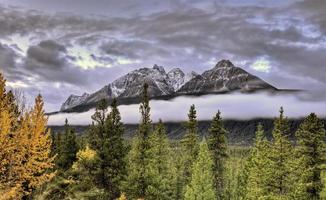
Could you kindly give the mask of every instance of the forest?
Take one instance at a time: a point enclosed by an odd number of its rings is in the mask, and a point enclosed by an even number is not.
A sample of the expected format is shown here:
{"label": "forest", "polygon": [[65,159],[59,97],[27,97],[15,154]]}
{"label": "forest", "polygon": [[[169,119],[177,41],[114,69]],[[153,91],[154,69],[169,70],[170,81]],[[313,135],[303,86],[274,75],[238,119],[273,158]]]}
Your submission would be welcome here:
{"label": "forest", "polygon": [[101,199],[116,200],[138,199],[149,200],[319,200],[326,199],[325,126],[316,114],[312,113],[306,117],[295,132],[295,139],[289,138],[290,132],[289,121],[283,108],[280,108],[279,116],[275,116],[271,139],[266,137],[264,128],[261,124],[257,126],[254,140],[250,147],[229,145],[227,138],[228,133],[223,124],[222,114],[219,110],[212,118],[207,137],[200,137],[198,133],[198,123],[195,104],[191,106],[188,113],[188,121],[184,122],[185,132],[183,138],[179,140],[169,139],[162,120],[154,125],[151,119],[151,110],[147,83],[143,85],[142,100],[139,107],[140,116],[138,129],[134,137],[130,139],[123,138],[124,128],[116,99],[110,105],[104,100],[99,103],[92,117],[92,123],[86,134],[78,135],[66,119],[64,131],[57,133],[51,132],[47,125],[48,117],[44,110],[44,104],[41,94],[35,98],[35,104],[29,109],[11,92],[6,90],[6,81],[0,73],[0,199],[5,200],[27,199],[46,200],[64,199],[93,200]]}

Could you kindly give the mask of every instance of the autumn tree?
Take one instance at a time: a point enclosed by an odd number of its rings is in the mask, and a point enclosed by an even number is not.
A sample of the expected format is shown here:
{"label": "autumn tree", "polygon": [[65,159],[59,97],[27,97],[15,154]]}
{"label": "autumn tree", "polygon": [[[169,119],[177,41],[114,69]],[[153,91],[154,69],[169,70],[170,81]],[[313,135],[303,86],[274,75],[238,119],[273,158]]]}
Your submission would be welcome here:
{"label": "autumn tree", "polygon": [[0,190],[2,195],[1,198],[8,199],[23,198],[27,198],[29,194],[41,185],[49,181],[55,174],[48,171],[53,167],[53,162],[54,158],[50,155],[51,147],[51,139],[50,132],[47,128],[47,118],[45,115],[43,105],[44,105],[42,97],[40,95],[36,98],[34,107],[29,111],[17,114],[17,105],[11,92],[7,93],[5,89],[5,81],[2,75],[0,75],[0,160]]}
{"label": "autumn tree", "polygon": [[78,151],[76,156],[77,158],[76,162],[73,163],[72,168],[72,174],[74,178],[68,182],[70,182],[68,190],[69,190],[69,194],[67,195],[67,199],[106,199],[106,194],[105,190],[97,185],[95,180],[97,171],[100,167],[100,158],[95,150],[91,149],[88,145],[85,148]]}
{"label": "autumn tree", "polygon": [[223,199],[224,190],[225,168],[225,163],[228,156],[227,151],[227,131],[224,129],[220,111],[219,111],[213,119],[211,124],[211,128],[209,130],[209,134],[207,143],[209,148],[212,155],[213,163],[213,167],[214,185],[218,199]]}
{"label": "autumn tree", "polygon": [[8,106],[8,100],[5,85],[6,81],[0,72],[0,192],[2,195],[0,198],[7,199],[12,199],[15,197],[23,197],[23,192],[21,186],[22,180],[18,176],[17,167],[22,164],[18,158],[20,158],[22,152],[17,152],[17,146],[19,146],[21,141],[18,138],[18,134],[13,132],[13,126],[16,125],[17,119],[15,115],[10,111],[13,109]]}
{"label": "autumn tree", "polygon": [[49,169],[53,168],[54,157],[51,157],[51,145],[52,141],[51,138],[50,131],[47,127],[47,122],[48,118],[45,116],[43,99],[39,94],[35,100],[35,104],[33,108],[29,113],[30,114],[25,114],[25,118],[22,123],[18,133],[22,142],[21,146],[23,154],[21,160],[23,165],[17,170],[22,170],[22,187],[24,191],[27,196],[29,194],[38,187],[53,178],[54,173],[48,173]]}

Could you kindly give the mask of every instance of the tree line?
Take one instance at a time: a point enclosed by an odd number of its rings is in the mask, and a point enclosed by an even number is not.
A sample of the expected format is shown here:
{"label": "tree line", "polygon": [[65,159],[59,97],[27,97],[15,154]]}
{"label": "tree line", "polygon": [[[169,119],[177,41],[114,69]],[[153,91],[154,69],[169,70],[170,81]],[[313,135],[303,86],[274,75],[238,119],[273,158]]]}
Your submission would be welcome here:
{"label": "tree line", "polygon": [[42,96],[37,96],[34,108],[21,112],[12,92],[6,92],[4,78],[0,75],[0,187],[1,199],[105,199],[114,200],[118,199],[173,200],[222,200],[233,199],[254,200],[258,199],[271,200],[290,200],[322,199],[321,192],[324,187],[321,174],[325,163],[325,131],[323,122],[313,113],[306,117],[296,132],[296,141],[289,140],[289,124],[282,107],[279,116],[275,118],[272,140],[267,140],[262,125],[258,125],[255,140],[243,165],[234,179],[237,187],[230,192],[228,168],[228,161],[231,157],[227,139],[228,132],[224,128],[221,113],[218,111],[212,120],[208,135],[204,138],[199,138],[197,115],[195,105],[190,106],[187,122],[184,123],[185,133],[182,139],[177,141],[169,140],[162,119],[155,125],[151,120],[151,110],[149,102],[148,85],[144,83],[139,111],[141,116],[138,130],[135,136],[130,140],[123,138],[124,128],[116,99],[110,105],[104,100],[99,103],[92,117],[92,123],[86,134],[77,136],[66,120],[64,131],[60,133],[50,133],[46,125],[48,118],[44,115]]}

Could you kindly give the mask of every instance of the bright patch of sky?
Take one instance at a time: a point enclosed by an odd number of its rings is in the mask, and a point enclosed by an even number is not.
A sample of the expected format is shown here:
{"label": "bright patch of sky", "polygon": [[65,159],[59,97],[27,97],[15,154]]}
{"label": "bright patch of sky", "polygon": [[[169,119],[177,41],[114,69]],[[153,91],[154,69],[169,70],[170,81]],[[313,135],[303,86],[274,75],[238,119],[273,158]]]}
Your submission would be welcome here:
{"label": "bright patch of sky", "polygon": [[260,58],[254,62],[251,66],[251,69],[255,70],[259,72],[269,73],[271,70],[271,68],[270,61],[269,61],[265,58]]}
{"label": "bright patch of sky", "polygon": [[73,57],[72,63],[79,67],[83,68],[84,69],[93,69],[97,67],[111,67],[111,65],[110,63],[100,62],[93,58],[92,53],[96,53],[95,50],[96,49],[87,49],[83,47],[75,45],[74,46],[67,49],[69,55]]}
{"label": "bright patch of sky", "polygon": [[17,53],[22,56],[25,56],[28,49],[31,44],[31,43],[28,37],[19,35],[20,34],[14,34],[4,39],[0,39],[0,43],[4,44],[8,46],[12,49]]}
{"label": "bright patch of sky", "polygon": [[15,89],[18,88],[26,88],[29,86],[27,84],[21,81],[11,82],[7,81],[6,84],[7,86]]}

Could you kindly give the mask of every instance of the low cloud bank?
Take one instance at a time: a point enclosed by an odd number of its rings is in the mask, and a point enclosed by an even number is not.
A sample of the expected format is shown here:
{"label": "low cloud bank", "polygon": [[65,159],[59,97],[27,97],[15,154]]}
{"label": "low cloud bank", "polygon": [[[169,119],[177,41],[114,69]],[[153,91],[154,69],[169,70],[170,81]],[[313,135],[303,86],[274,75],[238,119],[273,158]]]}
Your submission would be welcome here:
{"label": "low cloud bank", "polygon": [[[158,100],[153,100],[150,102],[151,108],[151,115],[153,122],[157,122],[160,118],[164,121],[184,121],[187,119],[187,115],[189,108],[192,104],[196,104],[198,120],[210,120],[219,109],[221,111],[224,119],[238,119],[242,120],[262,117],[269,118],[277,116],[280,106],[284,107],[286,115],[291,118],[305,117],[313,111],[321,117],[326,117],[326,101],[317,101],[301,100],[294,95],[286,94],[271,95],[266,93],[247,94],[233,93],[234,94],[212,95],[208,95],[197,97],[178,97],[170,101]],[[62,125],[67,117],[71,125],[87,125],[91,123],[91,116],[94,112],[94,109],[83,113],[62,113],[49,116],[49,125]],[[138,104],[136,105],[124,105],[118,106],[122,116],[122,121],[125,123],[138,123],[140,119],[139,106]]]}

